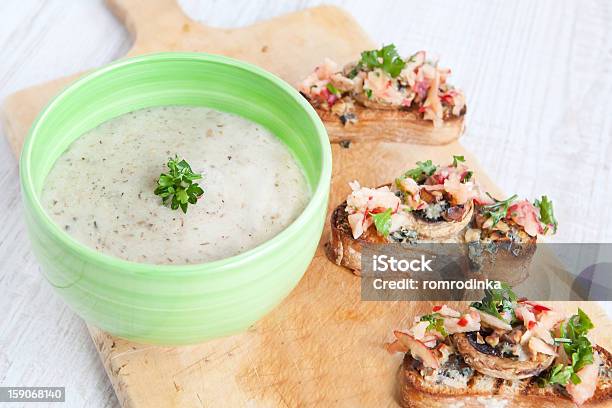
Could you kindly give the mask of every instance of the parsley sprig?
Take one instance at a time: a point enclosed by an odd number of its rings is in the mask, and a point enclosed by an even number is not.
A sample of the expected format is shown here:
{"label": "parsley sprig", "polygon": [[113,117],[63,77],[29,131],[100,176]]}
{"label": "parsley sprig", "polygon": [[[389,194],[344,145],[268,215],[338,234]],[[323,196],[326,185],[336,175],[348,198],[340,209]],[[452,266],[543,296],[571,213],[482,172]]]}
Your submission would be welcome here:
{"label": "parsley sprig", "polygon": [[204,191],[198,184],[192,181],[203,178],[201,174],[193,172],[190,166],[184,159],[180,160],[176,155],[174,159],[170,158],[167,164],[169,171],[168,173],[162,173],[157,181],[158,185],[154,192],[155,195],[159,195],[162,199],[163,204],[170,202],[171,209],[175,210],[179,208],[185,213],[187,213],[188,204],[195,204],[199,198],[203,195]]}
{"label": "parsley sprig", "polygon": [[491,226],[495,226],[500,220],[504,218],[507,214],[508,209],[513,202],[519,197],[515,194],[505,200],[498,200],[494,198],[488,193],[487,194],[490,198],[494,200],[494,203],[492,204],[482,206],[480,210],[481,214],[491,219],[492,223]]}
{"label": "parsley sprig", "polygon": [[391,227],[391,221],[392,209],[388,208],[386,211],[374,214],[372,214],[372,218],[377,231],[381,235],[386,237],[389,235],[389,231]]}
{"label": "parsley sprig", "polygon": [[434,174],[437,169],[437,166],[433,164],[432,160],[428,160],[424,162],[417,161],[417,167],[416,167],[405,172],[403,176],[405,178],[411,178],[418,183],[424,182],[426,178]]}
{"label": "parsley sprig", "polygon": [[429,322],[429,327],[428,325],[427,330],[434,330],[439,332],[444,337],[448,336],[448,334],[444,327],[444,320],[440,313],[433,313],[421,316],[420,321],[425,321]]}
{"label": "parsley sprig", "polygon": [[495,317],[505,321],[509,321],[501,314],[509,314],[513,318],[507,323],[511,323],[515,320],[514,305],[517,300],[517,295],[514,293],[509,285],[505,283],[501,283],[502,289],[497,289],[485,290],[485,295],[482,301],[472,303],[471,306]]}
{"label": "parsley sprig", "polygon": [[574,384],[578,384],[582,381],[576,373],[585,366],[594,362],[592,345],[586,336],[589,330],[594,327],[593,323],[582,309],[578,309],[578,313],[569,318],[566,323],[560,325],[561,338],[556,338],[555,342],[563,345],[564,351],[571,361],[570,365],[559,364],[555,365],[546,376],[540,378],[540,385],[543,386],[547,384],[558,384],[563,386],[567,385],[570,381]]}
{"label": "parsley sprig", "polygon": [[553,229],[553,233],[556,233],[558,225],[558,223],[554,215],[553,205],[551,200],[549,200],[547,196],[543,195],[540,200],[536,199],[534,203],[535,207],[539,209],[540,213],[540,221],[545,224],[545,233],[551,226]]}
{"label": "parsley sprig", "polygon": [[361,58],[358,65],[369,69],[380,68],[394,78],[398,76],[406,64],[406,63],[399,55],[395,45],[393,44],[389,44],[377,50],[373,50],[363,51],[361,54]]}
{"label": "parsley sprig", "polygon": [[461,156],[453,155],[453,161],[452,166],[456,168],[457,168],[459,163],[461,162],[465,162],[465,158],[462,154]]}

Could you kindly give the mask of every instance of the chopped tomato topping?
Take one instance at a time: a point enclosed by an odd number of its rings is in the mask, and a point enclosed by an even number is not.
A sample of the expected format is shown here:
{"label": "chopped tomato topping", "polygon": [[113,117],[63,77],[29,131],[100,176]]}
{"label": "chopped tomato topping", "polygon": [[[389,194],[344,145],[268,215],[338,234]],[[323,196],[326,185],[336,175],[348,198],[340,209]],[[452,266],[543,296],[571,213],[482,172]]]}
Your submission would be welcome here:
{"label": "chopped tomato topping", "polygon": [[464,327],[468,324],[468,320],[464,317],[462,317],[457,323],[459,326]]}
{"label": "chopped tomato topping", "polygon": [[453,101],[453,95],[449,93],[448,93],[440,95],[440,97],[441,101],[447,104],[451,105]]}
{"label": "chopped tomato topping", "polygon": [[521,303],[526,304],[532,307],[533,311],[537,312],[537,313],[545,311],[550,311],[552,310],[548,307],[534,302],[524,301],[523,301],[519,303]]}
{"label": "chopped tomato topping", "polygon": [[375,208],[371,210],[369,210],[369,213],[374,214],[382,213],[383,212],[387,210],[380,207],[376,207],[378,208]]}
{"label": "chopped tomato topping", "polygon": [[539,219],[539,215],[538,211],[533,204],[526,200],[523,200],[515,203],[508,208],[507,217],[511,219],[516,223],[524,228],[525,232],[531,236],[536,236],[543,233],[544,231]]}

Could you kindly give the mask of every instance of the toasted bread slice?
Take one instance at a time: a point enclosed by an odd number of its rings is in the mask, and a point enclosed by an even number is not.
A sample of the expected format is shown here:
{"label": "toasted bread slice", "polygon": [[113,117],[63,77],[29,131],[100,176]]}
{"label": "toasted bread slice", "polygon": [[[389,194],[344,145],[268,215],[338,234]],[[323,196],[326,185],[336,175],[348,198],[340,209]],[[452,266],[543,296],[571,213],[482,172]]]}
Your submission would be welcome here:
{"label": "toasted bread slice", "polygon": [[371,243],[382,243],[387,242],[383,237],[379,236],[373,228],[369,228],[362,236],[356,239],[353,237],[346,210],[347,203],[345,201],[332,212],[330,220],[331,226],[331,237],[326,247],[327,256],[332,262],[350,269],[357,275],[360,275],[362,246]]}
{"label": "toasted bread slice", "polygon": [[[326,247],[327,256],[334,263],[351,269],[356,275],[360,275],[361,265],[361,255],[363,246],[369,244],[379,244],[388,242],[385,238],[378,235],[373,225],[363,235],[356,239],[353,237],[346,210],[346,201],[334,209],[330,217],[331,229],[331,235],[330,240]],[[432,222],[426,221],[416,216],[412,216],[412,224],[409,228],[416,231],[420,239],[432,240],[443,242],[459,242],[462,238],[462,232],[466,227],[472,217],[473,207],[470,203],[462,220],[457,222],[436,221]]]}
{"label": "toasted bread slice", "polygon": [[[407,353],[399,370],[399,402],[403,407],[416,408],[491,408],[496,407],[511,408],[568,408],[576,406],[562,387],[549,385],[542,388],[538,385],[535,377],[519,380],[507,380],[490,377],[472,369],[456,354],[442,368],[439,375],[434,378],[424,378],[419,371],[419,363]],[[593,347],[599,354],[602,361],[597,387],[594,395],[582,407],[601,408],[612,406],[612,355],[600,346]]]}
{"label": "toasted bread slice", "polygon": [[331,143],[348,142],[382,141],[403,142],[430,145],[446,145],[458,139],[465,131],[464,116],[456,117],[445,120],[442,126],[436,128],[431,121],[421,119],[414,112],[396,109],[369,108],[356,104],[354,112],[358,119],[356,123],[349,123],[345,125],[335,113],[319,108],[314,108],[326,126]]}
{"label": "toasted bread slice", "polygon": [[500,280],[505,282],[512,286],[517,285],[527,279],[529,275],[529,268],[537,248],[537,237],[530,237],[525,242],[517,243],[513,243],[508,240],[485,243],[478,241],[468,242],[468,256],[471,270],[484,278],[492,280]]}

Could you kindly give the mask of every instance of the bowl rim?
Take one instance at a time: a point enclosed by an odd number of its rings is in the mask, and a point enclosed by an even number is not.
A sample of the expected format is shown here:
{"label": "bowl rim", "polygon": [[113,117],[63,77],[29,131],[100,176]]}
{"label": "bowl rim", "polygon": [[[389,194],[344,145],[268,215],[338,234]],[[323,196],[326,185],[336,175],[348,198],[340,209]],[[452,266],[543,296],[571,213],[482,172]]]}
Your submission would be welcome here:
{"label": "bowl rim", "polygon": [[[279,77],[253,64],[217,54],[189,52],[162,52],[121,59],[109,64],[83,76],[55,95],[37,116],[26,137],[19,161],[20,181],[24,203],[33,214],[34,222],[38,223],[53,238],[78,256],[92,263],[103,264],[113,269],[147,275],[160,275],[169,277],[188,276],[194,274],[215,273],[242,266],[257,258],[273,252],[283,245],[285,241],[311,221],[322,204],[327,203],[331,178],[332,164],[331,146],[325,127],[314,109],[298,91]],[[145,263],[130,261],[111,255],[100,252],[78,241],[63,230],[51,218],[44,209],[34,189],[34,185],[30,169],[32,150],[36,142],[41,125],[55,108],[74,93],[85,83],[122,67],[143,63],[163,61],[167,62],[193,60],[223,64],[242,69],[263,77],[279,88],[299,104],[314,125],[322,153],[322,165],[319,179],[306,206],[295,220],[272,238],[253,248],[233,256],[208,262],[176,265]]]}

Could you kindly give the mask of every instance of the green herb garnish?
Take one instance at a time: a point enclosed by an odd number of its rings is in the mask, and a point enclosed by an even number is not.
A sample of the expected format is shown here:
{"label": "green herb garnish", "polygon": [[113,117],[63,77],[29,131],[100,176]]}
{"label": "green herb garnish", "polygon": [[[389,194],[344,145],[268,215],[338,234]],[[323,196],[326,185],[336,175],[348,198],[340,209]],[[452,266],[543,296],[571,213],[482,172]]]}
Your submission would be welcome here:
{"label": "green herb garnish", "polygon": [[389,44],[377,50],[362,51],[359,63],[360,67],[365,67],[369,69],[380,68],[394,78],[398,76],[406,63],[399,55],[394,44]]}
{"label": "green herb garnish", "polygon": [[547,384],[558,384],[563,386],[567,385],[570,381],[574,384],[578,384],[582,381],[576,373],[582,368],[594,362],[593,351],[592,345],[586,336],[589,330],[594,327],[593,323],[582,309],[578,309],[578,313],[569,318],[565,323],[560,326],[561,338],[555,338],[555,343],[561,343],[567,356],[572,360],[570,365],[557,364],[550,370],[548,374],[540,378],[539,385],[544,386]]}
{"label": "green herb garnish", "polygon": [[465,160],[464,156],[457,156],[453,155],[453,161],[452,166],[456,168],[457,167],[459,162],[465,162]]}
{"label": "green herb garnish", "polygon": [[[505,321],[511,323],[515,320],[514,305],[517,300],[517,295],[512,290],[510,286],[506,283],[501,283],[502,289],[497,289],[485,290],[485,295],[482,301],[472,303],[471,306],[486,313]],[[512,318],[509,322],[502,314],[511,314]]]}
{"label": "green herb garnish", "polygon": [[365,89],[366,97],[367,95],[368,99],[371,99],[372,95],[372,90],[370,89]]}
{"label": "green herb garnish", "polygon": [[471,171],[467,171],[463,178],[462,182],[468,182],[473,176],[473,171],[469,170]]}
{"label": "green herb garnish", "polygon": [[551,370],[548,376],[549,377],[541,378],[538,383],[540,386],[544,386],[547,384],[555,384],[566,385],[570,380],[575,375],[571,366],[565,366],[562,364],[556,364]]}
{"label": "green herb garnish", "polygon": [[162,173],[157,181],[158,186],[153,193],[159,195],[162,199],[163,204],[170,202],[171,209],[175,210],[179,208],[186,214],[188,204],[195,204],[199,198],[203,195],[204,191],[198,184],[193,182],[194,180],[201,179],[203,175],[193,172],[189,164],[184,160],[179,160],[177,155],[174,159],[170,158],[166,166],[171,170],[167,173]]}
{"label": "green herb garnish", "polygon": [[422,182],[428,177],[434,174],[437,169],[437,166],[433,164],[431,160],[428,160],[424,162],[417,162],[417,167],[412,169],[405,172],[403,176],[405,178],[411,178],[418,183]]}
{"label": "green herb garnish", "polygon": [[540,213],[540,221],[546,225],[545,232],[551,225],[555,234],[557,230],[558,223],[554,215],[553,206],[552,201],[548,199],[545,195],[541,197],[541,200],[535,199],[534,205],[539,209]]}
{"label": "green herb garnish", "polygon": [[444,320],[440,313],[433,313],[431,314],[421,316],[420,321],[425,321],[429,322],[429,327],[428,325],[427,330],[434,330],[439,332],[444,337],[449,336],[444,327]]}
{"label": "green herb garnish", "polygon": [[568,319],[567,323],[561,326],[561,333],[562,337],[569,339],[572,343],[565,343],[563,346],[567,355],[571,357],[575,373],[586,365],[593,363],[593,355],[591,343],[586,336],[589,330],[595,327],[593,323],[583,310],[579,308],[577,314]]}
{"label": "green herb garnish", "polygon": [[355,78],[359,72],[359,64],[358,64],[352,68],[349,72],[347,76],[351,79]]}
{"label": "green herb garnish", "polygon": [[379,234],[385,236],[385,237],[389,235],[389,231],[391,226],[391,219],[392,209],[389,208],[385,211],[380,213],[372,214],[373,221],[376,228]]}
{"label": "green herb garnish", "polygon": [[500,220],[504,218],[507,214],[508,209],[512,202],[516,200],[518,196],[516,194],[512,196],[505,200],[497,200],[488,193],[486,194],[495,201],[493,204],[482,206],[480,209],[481,214],[491,219],[492,223],[491,226],[494,227]]}
{"label": "green herb garnish", "polygon": [[330,83],[327,83],[326,87],[328,91],[332,94],[337,95],[335,96],[340,96],[341,94],[341,92]]}
{"label": "green herb garnish", "polygon": [[588,331],[594,328],[593,323],[583,310],[579,308],[578,310],[578,314],[572,316],[567,322],[564,330],[568,334],[567,338],[587,335]]}

